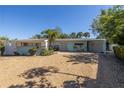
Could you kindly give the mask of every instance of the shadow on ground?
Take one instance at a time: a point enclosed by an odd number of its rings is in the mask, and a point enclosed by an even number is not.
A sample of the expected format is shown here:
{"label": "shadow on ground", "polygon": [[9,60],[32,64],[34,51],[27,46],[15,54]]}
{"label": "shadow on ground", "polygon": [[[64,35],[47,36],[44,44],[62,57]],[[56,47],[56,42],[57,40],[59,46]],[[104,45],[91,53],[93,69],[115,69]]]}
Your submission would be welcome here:
{"label": "shadow on ground", "polygon": [[[58,86],[53,86],[51,82],[48,80],[47,80],[45,76],[50,75],[53,73],[56,73],[70,75],[80,77],[84,77],[82,76],[81,76],[74,74],[64,72],[60,72],[58,68],[53,66],[44,67],[46,66],[42,67],[34,68],[28,70],[23,73],[22,73],[19,75],[18,76],[26,79],[26,82],[23,84],[18,84],[9,86],[9,88],[54,88]],[[35,78],[36,77],[40,78],[40,81],[38,81],[32,80],[34,81],[30,81],[27,79],[31,79]],[[84,78],[86,78],[85,76]]]}
{"label": "shadow on ground", "polygon": [[[79,55],[69,56],[64,56],[70,58],[70,61],[68,62],[71,62],[71,60],[75,60],[80,63],[84,60],[86,60],[82,62],[87,63],[92,62],[91,60],[92,56],[96,60],[98,60],[97,78],[96,79],[88,78],[90,77],[80,76],[75,74],[63,72],[60,72],[58,68],[56,67],[51,66],[49,67],[41,67],[30,69],[26,71],[20,75],[18,76],[21,77],[22,77],[28,80],[29,79],[34,79],[32,78],[37,77],[41,78],[40,81],[27,81],[23,84],[19,85],[21,84],[13,85],[9,86],[9,88],[26,88],[24,87],[33,88],[51,88],[56,87],[58,86],[53,86],[51,82],[45,78],[46,75],[50,75],[52,73],[56,73],[70,75],[75,76],[77,77],[73,80],[64,81],[62,87],[67,88],[120,88],[118,87],[123,88],[124,86],[124,63],[120,61],[112,54],[98,54],[98,59],[96,59],[96,56],[97,55],[83,56]],[[81,56],[83,58],[78,58]]]}
{"label": "shadow on ground", "polygon": [[95,63],[97,63],[98,57],[98,55],[94,53],[92,54],[83,54],[77,55],[79,54],[71,55],[64,55],[62,56],[66,57],[70,59],[66,62],[73,62],[73,64],[86,63],[92,63],[90,64]]}
{"label": "shadow on ground", "polygon": [[23,84],[12,85],[8,87],[10,88],[56,88],[56,86],[53,86],[51,82],[49,81],[44,77],[43,77],[39,80],[41,81],[33,81],[35,80],[31,81],[27,81]]}
{"label": "shadow on ground", "polygon": [[[99,54],[98,57],[98,62],[97,77],[96,79],[92,79],[87,77],[80,77],[80,81],[79,79],[77,83],[77,78],[74,80],[65,81],[63,84],[63,87],[68,88],[79,88],[83,87],[88,88],[124,88],[124,63],[117,59],[114,55],[115,54],[110,53],[108,54]],[[70,62],[69,60],[70,63],[72,58],[72,61],[76,61],[75,60],[79,63],[82,62],[83,59],[87,61],[84,61],[84,63],[88,63],[91,62],[90,57],[92,56],[94,59],[93,55],[88,56],[84,55],[86,56],[81,56],[82,57],[84,58],[78,59],[79,56],[75,55],[77,56],[72,56],[68,57],[70,58]],[[88,58],[90,59],[87,59]],[[80,82],[82,83],[79,83]]]}
{"label": "shadow on ground", "polygon": [[[90,88],[124,88],[124,63],[117,59],[114,55],[110,53],[111,54],[99,54],[98,59],[98,65],[97,74],[97,78],[95,79],[80,77],[80,81],[79,79],[77,83],[77,78],[74,80],[65,81],[63,84],[63,87],[69,88],[73,87],[71,88],[78,88],[76,87],[81,88],[81,87]],[[79,83],[80,82],[82,83]]]}
{"label": "shadow on ground", "polygon": [[[50,75],[52,73],[56,73],[60,70],[58,68],[51,66],[47,67],[42,67],[34,68],[30,69],[19,75],[17,76],[22,77],[26,79],[26,82],[23,84],[18,84],[9,86],[9,88],[54,88],[57,86],[53,86],[51,82],[48,80],[47,80],[45,76],[48,75]],[[33,78],[37,77],[41,79],[39,81],[33,80],[34,81],[30,80],[30,81],[27,79],[35,79]]]}
{"label": "shadow on ground", "polygon": [[83,77],[79,76],[78,78],[77,76],[75,80],[71,80],[65,81],[63,83],[63,87],[66,88],[82,88],[87,87],[88,88],[92,87],[92,88],[96,87],[96,80],[86,77]]}
{"label": "shadow on ground", "polygon": [[45,67],[46,66],[42,67],[39,67],[30,69],[19,75],[19,77],[22,77],[26,79],[30,79],[36,77],[44,76],[47,75],[51,75],[47,72],[56,73],[60,70],[56,67],[51,66]]}

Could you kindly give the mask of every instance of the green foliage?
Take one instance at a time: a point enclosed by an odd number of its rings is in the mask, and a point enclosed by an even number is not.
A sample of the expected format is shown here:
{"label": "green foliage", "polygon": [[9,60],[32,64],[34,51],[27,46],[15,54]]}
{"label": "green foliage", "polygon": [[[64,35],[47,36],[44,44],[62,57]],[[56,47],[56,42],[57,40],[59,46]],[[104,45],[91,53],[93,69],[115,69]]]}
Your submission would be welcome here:
{"label": "green foliage", "polygon": [[79,32],[75,33],[77,32],[72,32],[71,34],[61,33],[59,37],[61,39],[65,39],[70,38],[74,39],[75,38],[83,38],[81,37],[89,38],[90,37],[90,33],[88,32]]}
{"label": "green foliage", "polygon": [[51,43],[53,43],[57,37],[58,38],[60,36],[61,30],[60,32],[58,28],[54,28],[56,29],[48,29],[42,32],[41,31],[41,35],[47,38],[48,38],[49,42],[49,47],[51,47]]}
{"label": "green foliage", "polygon": [[28,52],[30,53],[30,55],[34,55],[36,53],[37,49],[38,48],[31,48],[31,50],[30,48]]}
{"label": "green foliage", "polygon": [[124,46],[117,46],[113,47],[114,52],[116,56],[117,57],[122,60],[124,61]]}
{"label": "green foliage", "polygon": [[31,37],[33,38],[30,39],[38,39],[45,38],[49,40],[49,47],[52,47],[52,43],[54,43],[55,39],[59,38],[60,39],[74,38],[80,38],[85,37],[86,38],[90,37],[90,33],[88,32],[76,32],[78,33],[74,32],[70,33],[72,34],[62,33],[60,28],[58,27],[54,28],[56,29],[47,29],[41,32],[41,36],[40,34],[37,34]]}
{"label": "green foliage", "polygon": [[20,53],[16,52],[14,52],[15,57],[16,56],[20,56]]}
{"label": "green foliage", "polygon": [[78,32],[76,37],[78,38],[82,38],[83,36],[83,32]]}
{"label": "green foliage", "polygon": [[81,37],[89,38],[90,37],[90,33],[88,32],[79,32],[75,33],[77,32],[72,32],[69,36],[69,38],[83,38]]}
{"label": "green foliage", "polygon": [[117,43],[121,45],[124,45],[124,9],[120,6],[113,6],[113,7],[106,10],[101,10],[101,14],[100,12],[99,16],[96,17],[96,19],[94,19],[92,25],[91,25],[93,33],[98,34],[98,38],[107,38],[105,39],[109,40],[109,42],[113,43]]}
{"label": "green foliage", "polygon": [[61,33],[59,37],[61,39],[69,38],[69,35],[65,33]]}
{"label": "green foliage", "polygon": [[54,50],[53,49],[49,49],[49,50],[46,49],[42,51],[40,55],[43,56],[48,56],[53,54],[54,52]]}
{"label": "green foliage", "polygon": [[2,56],[3,56],[5,50],[5,46],[0,46],[1,57]]}
{"label": "green foliage", "polygon": [[0,36],[0,40],[9,40],[9,38],[4,36]]}
{"label": "green foliage", "polygon": [[77,33],[73,32],[68,36],[71,38],[77,38]]}
{"label": "green foliage", "polygon": [[85,38],[89,38],[90,37],[90,33],[88,32],[84,32],[83,35]]}

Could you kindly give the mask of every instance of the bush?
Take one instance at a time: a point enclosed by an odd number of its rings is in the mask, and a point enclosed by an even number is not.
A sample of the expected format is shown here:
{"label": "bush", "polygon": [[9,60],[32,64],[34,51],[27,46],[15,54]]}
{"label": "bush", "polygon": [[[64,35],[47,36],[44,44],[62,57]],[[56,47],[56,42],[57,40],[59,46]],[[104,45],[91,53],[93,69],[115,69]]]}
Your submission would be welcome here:
{"label": "bush", "polygon": [[59,46],[57,45],[56,44],[53,48],[54,51],[59,51]]}
{"label": "bush", "polygon": [[20,54],[21,53],[15,52],[14,51],[14,55],[19,56]]}
{"label": "bush", "polygon": [[30,53],[30,55],[34,55],[36,53],[37,49],[38,48],[31,48],[31,50],[30,48],[28,52]]}
{"label": "bush", "polygon": [[43,56],[48,56],[53,54],[54,52],[54,50],[52,49],[48,49],[50,50],[43,50],[40,55]]}
{"label": "bush", "polygon": [[3,55],[5,50],[5,46],[0,46],[0,50],[2,57]]}
{"label": "bush", "polygon": [[124,46],[114,46],[113,48],[115,56],[121,60],[123,60],[124,62]]}

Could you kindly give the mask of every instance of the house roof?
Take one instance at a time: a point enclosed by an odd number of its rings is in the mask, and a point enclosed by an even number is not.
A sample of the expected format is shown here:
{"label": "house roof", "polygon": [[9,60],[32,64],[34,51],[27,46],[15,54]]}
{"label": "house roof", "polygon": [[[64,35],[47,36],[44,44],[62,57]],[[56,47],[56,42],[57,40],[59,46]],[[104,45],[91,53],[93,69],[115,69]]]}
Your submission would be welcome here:
{"label": "house roof", "polygon": [[[93,39],[89,38],[85,39],[84,38],[80,39],[76,38],[77,39],[56,39],[56,41],[97,41],[101,40],[102,41],[107,39]],[[47,39],[24,39],[20,40],[14,40],[17,42],[41,42],[49,40]]]}
{"label": "house roof", "polygon": [[15,42],[42,42],[48,39],[23,39],[21,40],[15,40]]}
{"label": "house roof", "polygon": [[107,39],[96,39],[86,38],[88,39],[83,38],[79,39],[77,38],[75,39],[56,39],[56,41],[95,41],[102,40],[102,41]]}

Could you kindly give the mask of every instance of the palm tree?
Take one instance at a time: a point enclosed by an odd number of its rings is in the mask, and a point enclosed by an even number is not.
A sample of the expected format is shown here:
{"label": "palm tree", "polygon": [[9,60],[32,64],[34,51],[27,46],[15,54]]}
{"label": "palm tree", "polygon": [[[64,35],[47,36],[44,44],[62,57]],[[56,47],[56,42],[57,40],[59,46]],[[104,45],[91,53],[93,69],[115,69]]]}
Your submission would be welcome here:
{"label": "palm tree", "polygon": [[84,32],[83,36],[86,38],[89,38],[90,37],[90,33],[88,32]]}
{"label": "palm tree", "polygon": [[68,36],[71,38],[76,38],[77,34],[74,32],[73,32]]}
{"label": "palm tree", "polygon": [[82,38],[83,36],[83,32],[78,32],[76,37],[78,38]]}
{"label": "palm tree", "polygon": [[55,40],[55,39],[59,37],[60,33],[60,31],[59,30],[55,28],[56,29],[48,29],[42,32],[41,31],[42,36],[48,38],[49,44],[49,48],[53,47],[52,46],[52,44]]}

